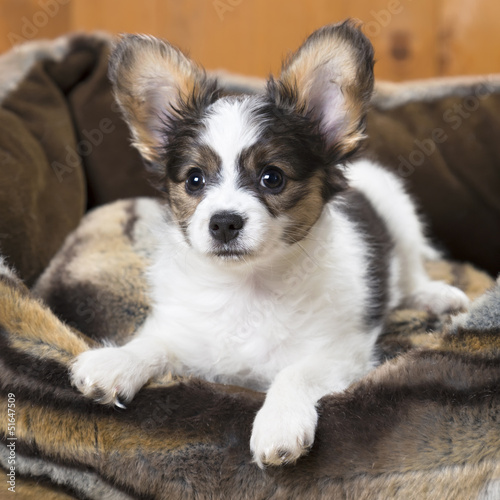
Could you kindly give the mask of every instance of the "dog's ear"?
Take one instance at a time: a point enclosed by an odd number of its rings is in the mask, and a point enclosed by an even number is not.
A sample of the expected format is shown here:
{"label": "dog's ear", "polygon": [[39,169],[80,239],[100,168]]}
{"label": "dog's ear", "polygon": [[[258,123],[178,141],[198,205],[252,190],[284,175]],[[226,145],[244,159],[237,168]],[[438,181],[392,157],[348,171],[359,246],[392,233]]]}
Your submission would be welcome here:
{"label": "dog's ear", "polygon": [[196,101],[197,95],[204,87],[207,81],[204,71],[196,65],[179,50],[165,41],[147,35],[124,35],[115,47],[110,57],[109,70],[110,79],[113,85],[116,98],[132,131],[134,145],[148,162],[157,162],[161,151],[167,143],[172,120],[184,104]]}
{"label": "dog's ear", "polygon": [[325,138],[329,149],[333,149],[342,156],[347,156],[356,150],[364,136],[364,126],[366,111],[373,89],[373,48],[370,42],[351,19],[342,23],[325,26],[311,34],[303,44],[284,64],[278,81],[271,80],[268,85],[268,91],[279,106],[291,107],[295,110],[318,121],[321,132]]}

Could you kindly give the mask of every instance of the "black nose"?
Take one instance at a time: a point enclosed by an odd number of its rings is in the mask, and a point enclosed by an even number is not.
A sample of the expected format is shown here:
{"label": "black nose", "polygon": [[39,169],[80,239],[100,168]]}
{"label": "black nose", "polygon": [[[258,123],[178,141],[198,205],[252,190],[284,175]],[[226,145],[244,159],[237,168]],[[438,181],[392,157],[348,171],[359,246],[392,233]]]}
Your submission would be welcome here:
{"label": "black nose", "polygon": [[226,243],[237,237],[244,224],[244,221],[242,217],[236,213],[232,212],[221,212],[213,215],[210,220],[209,225],[210,232],[213,238],[219,241]]}

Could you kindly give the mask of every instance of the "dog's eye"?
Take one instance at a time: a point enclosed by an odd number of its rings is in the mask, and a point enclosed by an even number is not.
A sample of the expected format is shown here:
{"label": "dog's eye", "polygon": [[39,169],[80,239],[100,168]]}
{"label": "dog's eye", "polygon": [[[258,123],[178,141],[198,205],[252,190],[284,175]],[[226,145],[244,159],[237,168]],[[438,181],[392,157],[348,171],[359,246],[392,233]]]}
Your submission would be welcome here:
{"label": "dog's eye", "polygon": [[190,193],[195,193],[201,190],[205,185],[205,178],[202,171],[197,169],[191,172],[186,180],[186,190]]}
{"label": "dog's eye", "polygon": [[283,173],[276,167],[268,167],[261,176],[260,185],[270,190],[275,193],[279,192],[284,186],[285,177]]}

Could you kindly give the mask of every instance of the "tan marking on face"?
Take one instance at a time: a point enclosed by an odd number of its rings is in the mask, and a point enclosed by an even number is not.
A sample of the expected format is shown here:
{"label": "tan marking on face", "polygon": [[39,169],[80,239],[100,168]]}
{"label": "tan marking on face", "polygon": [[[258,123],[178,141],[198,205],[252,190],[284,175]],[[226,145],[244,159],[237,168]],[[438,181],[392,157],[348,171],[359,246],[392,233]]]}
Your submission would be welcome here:
{"label": "tan marking on face", "polygon": [[297,242],[306,237],[312,227],[318,219],[324,207],[324,200],[322,194],[322,189],[324,181],[322,173],[318,172],[311,178],[307,182],[307,194],[301,197],[299,202],[290,209],[284,212],[291,221],[285,230],[284,236],[284,240],[290,244]]}
{"label": "tan marking on face", "polygon": [[169,182],[168,190],[169,194],[168,198],[171,209],[174,216],[181,228],[185,230],[190,219],[193,215],[196,209],[203,198],[202,196],[194,196],[187,193],[183,182],[179,183]]}
{"label": "tan marking on face", "polygon": [[276,194],[266,193],[264,190],[260,191],[260,195],[273,216],[285,215],[291,220],[283,235],[283,239],[291,244],[304,238],[319,217],[324,205],[323,188],[326,181],[324,173],[321,169],[305,179],[298,179],[297,173],[290,164],[280,159],[273,160],[273,157],[279,158],[280,148],[273,150],[272,145],[267,145],[250,148],[242,154],[241,161],[249,182],[254,189],[259,182],[259,176],[265,165],[272,165],[280,169],[286,175],[286,183],[282,192]]}
{"label": "tan marking on face", "polygon": [[[173,213],[180,226],[185,228],[185,226],[193,215],[196,209],[203,198],[204,192],[210,184],[217,182],[221,166],[221,162],[220,158],[213,149],[206,145],[196,146],[188,152],[189,156],[185,164],[181,166],[176,174],[176,178],[167,180],[168,199]],[[205,177],[205,187],[197,194],[191,194],[187,192],[185,183],[193,169],[201,169]]]}

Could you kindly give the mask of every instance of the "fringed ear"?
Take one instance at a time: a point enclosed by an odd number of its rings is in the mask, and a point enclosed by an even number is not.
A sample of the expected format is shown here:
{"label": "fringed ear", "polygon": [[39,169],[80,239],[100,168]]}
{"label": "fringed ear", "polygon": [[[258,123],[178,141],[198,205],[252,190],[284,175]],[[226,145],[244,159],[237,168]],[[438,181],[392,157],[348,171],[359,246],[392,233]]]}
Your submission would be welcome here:
{"label": "fringed ear", "polygon": [[346,156],[355,151],[364,137],[364,120],[373,89],[374,78],[373,73],[373,48],[370,42],[351,19],[342,23],[326,26],[314,32],[292,56],[284,64],[280,78],[277,82],[271,81],[268,87],[278,105],[294,106],[299,113],[306,114],[319,122],[320,129],[330,149],[335,149],[341,156]]}
{"label": "fringed ear", "polygon": [[147,35],[124,35],[110,56],[109,75],[113,85],[116,98],[132,131],[134,145],[146,160],[153,163],[158,161],[160,152],[167,144],[172,120],[186,104],[196,104],[199,94],[206,90],[208,82],[204,71],[197,66],[180,51],[165,41]]}

